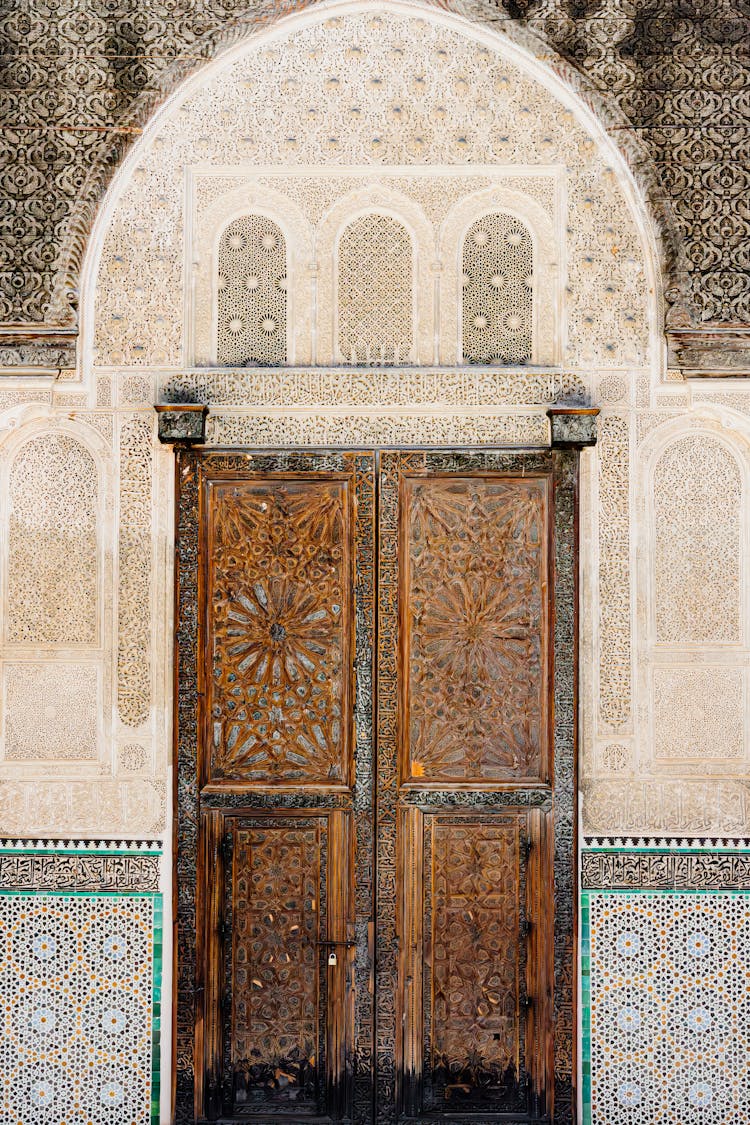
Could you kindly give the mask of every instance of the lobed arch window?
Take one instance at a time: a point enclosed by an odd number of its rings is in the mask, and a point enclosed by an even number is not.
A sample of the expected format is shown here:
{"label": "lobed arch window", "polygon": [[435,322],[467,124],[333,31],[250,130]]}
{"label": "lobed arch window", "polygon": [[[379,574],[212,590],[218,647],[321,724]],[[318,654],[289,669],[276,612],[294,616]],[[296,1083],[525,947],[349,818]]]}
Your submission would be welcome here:
{"label": "lobed arch window", "polygon": [[[439,362],[485,365],[520,365],[555,361],[555,299],[548,233],[520,217],[517,207],[503,203],[481,211],[474,199],[461,200],[456,216],[450,217],[439,236],[415,206],[412,213],[375,199],[349,201],[325,217],[317,233],[301,211],[290,228],[285,211],[284,229],[269,213],[234,213],[215,226],[205,283],[213,288],[213,329],[207,316],[205,334],[197,324],[197,355],[226,367],[281,366],[291,363],[341,363],[355,365],[391,365]],[[439,255],[446,268],[432,258],[440,241]],[[439,306],[439,341],[435,334]]]}
{"label": "lobed arch window", "polygon": [[520,218],[505,212],[493,212],[482,216],[471,225],[465,235],[462,248],[461,305],[462,323],[462,350],[464,362],[475,364],[521,364],[533,361],[534,245],[530,230]]}
{"label": "lobed arch window", "polygon": [[224,229],[220,237],[218,252],[216,359],[223,366],[281,365],[287,362],[287,245],[282,229],[270,218],[261,214],[247,214],[234,219]]}
{"label": "lobed arch window", "polygon": [[338,353],[343,362],[354,364],[396,364],[414,360],[414,249],[411,235],[405,225],[392,215],[378,212],[359,215],[344,228],[338,240],[336,270],[337,312],[336,322]]}

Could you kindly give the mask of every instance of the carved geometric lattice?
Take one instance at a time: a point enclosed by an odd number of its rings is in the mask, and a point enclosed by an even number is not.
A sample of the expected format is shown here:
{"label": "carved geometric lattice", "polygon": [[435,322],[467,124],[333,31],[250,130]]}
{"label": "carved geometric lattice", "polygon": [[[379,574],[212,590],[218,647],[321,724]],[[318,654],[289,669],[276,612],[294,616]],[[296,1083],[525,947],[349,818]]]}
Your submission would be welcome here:
{"label": "carved geometric lattice", "polygon": [[432,1037],[433,1067],[442,1082],[449,1105],[466,1098],[465,1086],[473,1087],[472,1063],[467,1058],[467,1043],[476,1053],[475,1065],[487,1081],[518,1080],[521,1049],[520,1022],[520,964],[519,841],[517,825],[453,824],[442,822],[433,827],[432,946]]}
{"label": "carved geometric lattice", "polygon": [[423,785],[443,781],[479,783],[544,776],[546,752],[547,612],[547,489],[543,479],[411,478],[405,481],[404,559],[409,561],[402,580],[406,689],[404,708],[406,754],[405,775]]}
{"label": "carved geometric lattice", "polygon": [[96,643],[98,632],[98,558],[97,527],[98,473],[95,458],[83,444],[68,435],[47,433],[24,444],[11,465],[9,494],[7,638],[10,643],[55,645]]}
{"label": "carved geometric lattice", "polygon": [[238,780],[252,783],[343,784],[348,775],[350,565],[349,561],[347,488],[345,482],[285,479],[215,485],[211,529],[209,592],[210,616],[210,652],[213,665],[210,698],[210,773],[212,780]]}
{"label": "carved geometric lattice", "polygon": [[9,760],[54,760],[94,759],[97,751],[97,722],[100,705],[98,682],[98,665],[94,662],[51,661],[47,662],[30,661],[16,662],[6,661],[2,667],[2,687],[5,715],[5,757]]}
{"label": "carved geometric lattice", "polygon": [[353,363],[395,364],[411,359],[413,343],[413,258],[411,237],[405,227],[391,216],[376,213],[361,216],[353,221],[341,235],[338,248],[338,346],[342,360]]}
{"label": "carved geometric lattice", "polygon": [[315,1094],[317,1068],[320,1062],[318,1044],[320,1023],[318,925],[321,894],[320,843],[316,826],[296,826],[292,819],[287,824],[236,831],[232,905],[234,937],[233,950],[232,1054],[233,1086],[237,1103],[252,1101],[253,1093],[263,1095],[264,1103],[297,1104]]}
{"label": "carved geometric lattice", "polygon": [[287,287],[286,243],[280,228],[267,217],[254,214],[240,217],[227,226],[220,238],[218,260],[218,303],[217,362],[229,366],[243,366],[255,363],[271,365],[286,363]]}
{"label": "carved geometric lattice", "polygon": [[534,254],[530,232],[521,220],[507,213],[493,213],[485,216],[472,225],[465,236],[463,248],[463,291],[462,295],[463,357],[466,362],[479,364],[524,363],[532,359],[532,323]]}
{"label": "carved geometric lattice", "polygon": [[743,485],[738,459],[723,444],[701,433],[680,438],[665,449],[654,468],[654,585],[656,641],[669,644],[729,644],[741,641],[741,614],[744,554],[741,520]]}

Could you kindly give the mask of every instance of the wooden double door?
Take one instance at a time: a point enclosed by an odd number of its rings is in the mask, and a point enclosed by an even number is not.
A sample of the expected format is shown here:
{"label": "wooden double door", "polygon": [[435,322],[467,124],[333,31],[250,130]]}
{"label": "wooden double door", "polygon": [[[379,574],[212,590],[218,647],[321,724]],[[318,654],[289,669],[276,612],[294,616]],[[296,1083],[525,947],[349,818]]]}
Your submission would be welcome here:
{"label": "wooden double door", "polygon": [[[178,796],[177,800],[178,938],[177,1120],[234,1122],[571,1121],[572,983],[572,658],[573,586],[556,574],[560,562],[572,572],[575,456],[556,453],[387,451],[179,454]],[[556,653],[569,671],[568,682],[556,690]]]}

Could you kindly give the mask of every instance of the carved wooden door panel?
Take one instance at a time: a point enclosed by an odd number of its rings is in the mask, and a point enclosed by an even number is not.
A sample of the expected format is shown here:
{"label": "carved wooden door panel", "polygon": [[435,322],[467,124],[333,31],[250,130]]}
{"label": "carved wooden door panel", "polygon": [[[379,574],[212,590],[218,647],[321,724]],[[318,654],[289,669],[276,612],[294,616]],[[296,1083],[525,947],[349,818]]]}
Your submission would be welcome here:
{"label": "carved wooden door panel", "polygon": [[572,1122],[574,895],[575,454],[559,452],[291,452],[281,453],[210,452],[181,454],[179,566],[178,993],[176,1122],[317,1122],[394,1125],[398,1122]]}
{"label": "carved wooden door panel", "polygon": [[[563,672],[572,652],[573,464],[556,454],[413,452],[382,453],[379,480],[377,878],[378,882],[377,1041],[377,1121],[550,1121],[572,1121],[572,739],[559,757],[555,749],[572,715],[572,664],[566,691],[554,692],[557,660]],[[564,552],[561,613],[555,621],[556,556]]]}
{"label": "carved wooden door panel", "polygon": [[198,784],[200,851],[198,919],[198,986],[201,998],[196,1018],[195,1112],[198,1121],[297,1120],[334,1121],[370,1118],[372,1021],[369,942],[372,913],[372,702],[374,457],[370,453],[209,456],[201,462],[199,492],[203,533],[200,568]]}

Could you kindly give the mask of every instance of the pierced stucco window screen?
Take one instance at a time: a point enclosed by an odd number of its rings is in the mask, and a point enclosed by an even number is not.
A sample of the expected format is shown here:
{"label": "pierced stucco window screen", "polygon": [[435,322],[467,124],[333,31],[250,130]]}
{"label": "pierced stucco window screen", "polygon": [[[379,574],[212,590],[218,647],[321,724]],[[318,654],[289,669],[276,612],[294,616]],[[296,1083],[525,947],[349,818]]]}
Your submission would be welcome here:
{"label": "pierced stucco window screen", "polygon": [[414,253],[412,239],[406,227],[393,216],[381,213],[359,215],[345,227],[338,239],[336,269],[336,335],[339,359],[345,363],[390,365],[414,361]]}
{"label": "pierced stucco window screen", "polygon": [[530,230],[518,217],[504,212],[493,212],[478,218],[469,228],[463,240],[461,309],[462,315],[462,349],[464,362],[476,364],[520,364],[533,361],[534,248]]}
{"label": "pierced stucco window screen", "polygon": [[235,219],[224,229],[219,242],[217,288],[217,362],[224,366],[281,365],[287,361],[287,251],[285,238],[279,226],[265,215],[249,214]]}

